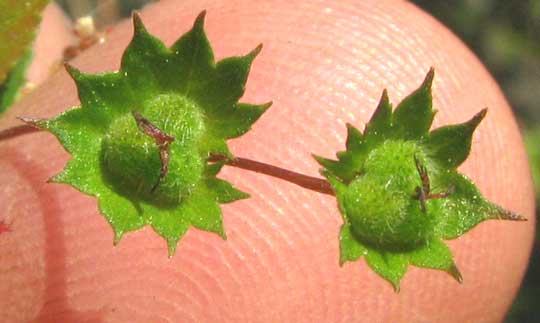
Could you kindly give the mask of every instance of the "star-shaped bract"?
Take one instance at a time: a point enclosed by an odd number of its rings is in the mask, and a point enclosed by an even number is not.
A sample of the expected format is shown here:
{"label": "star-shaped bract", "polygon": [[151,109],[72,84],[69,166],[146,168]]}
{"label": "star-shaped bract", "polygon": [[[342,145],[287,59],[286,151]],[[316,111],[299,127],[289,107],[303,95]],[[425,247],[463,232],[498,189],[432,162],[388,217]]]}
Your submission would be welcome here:
{"label": "star-shaped bract", "polygon": [[429,132],[436,111],[432,107],[431,88],[434,72],[432,68],[420,87],[400,103],[393,112],[385,90],[375,112],[362,133],[351,125],[347,125],[348,133],[345,151],[337,153],[338,161],[315,156],[316,160],[324,167],[322,174],[328,179],[335,191],[344,222],[340,234],[340,263],[357,260],[364,256],[369,266],[381,276],[391,282],[396,290],[409,265],[446,271],[461,283],[461,277],[449,249],[443,241],[461,236],[482,221],[490,219],[525,220],[520,216],[508,211],[486,200],[471,181],[457,171],[457,167],[465,161],[470,151],[473,133],[487,112],[483,110],[466,123],[442,127]]}
{"label": "star-shaped bract", "polygon": [[[226,238],[219,204],[246,198],[247,194],[235,189],[231,184],[216,177],[223,163],[208,163],[211,154],[231,157],[225,140],[243,135],[271,104],[254,105],[237,102],[243,94],[252,61],[260,51],[261,45],[245,56],[227,58],[215,63],[211,47],[203,29],[204,11],[197,18],[192,29],[167,49],[161,41],[149,34],[137,14],[133,15],[134,35],[122,58],[120,71],[95,75],[84,74],[72,67],[66,67],[77,85],[81,106],[67,111],[52,119],[37,122],[38,126],[53,133],[72,156],[64,170],[52,179],[53,182],[69,184],[82,192],[98,198],[100,210],[114,228],[116,244],[125,233],[149,225],[167,241],[170,255],[174,254],[178,242],[190,226],[215,233]],[[139,128],[141,120],[172,138],[168,144],[168,173],[160,180],[160,150],[153,138]]]}

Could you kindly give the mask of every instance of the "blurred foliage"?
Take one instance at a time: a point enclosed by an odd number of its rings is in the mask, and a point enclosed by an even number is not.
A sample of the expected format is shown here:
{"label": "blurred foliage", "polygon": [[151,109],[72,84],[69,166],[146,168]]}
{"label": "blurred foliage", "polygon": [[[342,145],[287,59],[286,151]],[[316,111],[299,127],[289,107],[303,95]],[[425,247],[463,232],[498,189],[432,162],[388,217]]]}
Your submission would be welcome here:
{"label": "blurred foliage", "polygon": [[526,127],[524,130],[524,138],[525,144],[529,157],[534,186],[536,190],[537,196],[537,202],[540,202],[540,123],[535,125]]}
{"label": "blurred foliage", "polygon": [[[412,0],[418,5],[444,23],[457,34],[482,60],[498,81],[514,109],[521,127],[529,156],[538,199],[540,186],[540,16],[540,0],[456,0],[452,1],[440,0]],[[537,238],[528,271],[517,298],[505,322],[540,322],[540,315],[537,311],[537,307],[540,303],[540,259]]]}
{"label": "blurred foliage", "polygon": [[21,92],[24,92],[24,86],[26,82],[26,72],[32,60],[33,55],[33,51],[31,49],[27,49],[22,56],[11,70],[8,75],[4,83],[0,85],[0,113],[1,113],[18,100],[21,95]]}
{"label": "blurred foliage", "polygon": [[[537,234],[529,268],[518,296],[511,310],[506,319],[505,323],[540,322],[540,314],[536,310],[540,302],[540,240]],[[536,189],[537,215],[539,210],[538,206],[540,201],[540,123],[534,125],[530,125],[524,129],[524,138],[530,161],[534,184]]]}
{"label": "blurred foliage", "polygon": [[48,0],[29,0],[25,1],[11,0],[0,0],[0,82],[3,82],[9,71],[24,54],[34,38],[37,27],[41,19],[41,12],[48,2]]}
{"label": "blurred foliage", "polygon": [[0,0],[0,115],[10,105],[16,100],[20,90],[25,82],[25,73],[30,61],[31,53],[31,47],[37,29],[41,20],[41,14],[49,0],[29,0],[25,1],[13,0]]}

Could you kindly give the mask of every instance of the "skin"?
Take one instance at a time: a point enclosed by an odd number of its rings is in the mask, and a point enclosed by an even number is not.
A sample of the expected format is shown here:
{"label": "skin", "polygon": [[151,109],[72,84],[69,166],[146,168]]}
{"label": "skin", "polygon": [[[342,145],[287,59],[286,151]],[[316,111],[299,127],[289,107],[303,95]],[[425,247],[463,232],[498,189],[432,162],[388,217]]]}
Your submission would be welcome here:
{"label": "skin", "polygon": [[[175,257],[168,260],[166,243],[149,228],[127,235],[116,248],[112,246],[113,232],[97,209],[96,200],[63,185],[45,183],[48,178],[60,171],[69,157],[51,134],[42,133],[23,136],[0,143],[0,172],[2,216],[13,230],[0,237],[0,321],[79,322],[354,322],[494,322],[503,320],[521,282],[533,241],[534,215],[533,193],[526,157],[514,117],[498,86],[476,57],[442,25],[409,3],[394,1],[299,1],[275,2],[194,0],[190,1],[163,1],[142,11],[142,18],[150,31],[169,44],[190,27],[196,15],[205,8],[208,12],[206,28],[217,58],[247,53],[262,41],[265,47],[254,63],[243,101],[262,103],[273,99],[274,105],[244,137],[230,141],[233,153],[315,176],[319,168],[310,154],[329,156],[344,147],[346,121],[362,128],[374,110],[383,88],[387,88],[394,104],[419,85],[431,65],[435,67],[434,104],[439,109],[434,126],[465,121],[486,106],[490,111],[475,134],[471,156],[459,169],[473,179],[487,198],[530,219],[526,222],[491,221],[483,223],[464,236],[449,243],[465,281],[460,286],[446,273],[410,267],[398,294],[361,261],[339,267],[338,231],[342,222],[334,197],[306,190],[280,180],[228,167],[219,174],[251,194],[253,198],[222,206],[228,240],[192,228],[181,241]],[[63,70],[0,119],[0,129],[20,124],[14,116],[50,117],[78,103],[74,84]],[[121,52],[131,38],[131,22],[123,22],[113,30],[105,44],[93,47],[72,62],[83,71],[92,73],[118,69]]]}

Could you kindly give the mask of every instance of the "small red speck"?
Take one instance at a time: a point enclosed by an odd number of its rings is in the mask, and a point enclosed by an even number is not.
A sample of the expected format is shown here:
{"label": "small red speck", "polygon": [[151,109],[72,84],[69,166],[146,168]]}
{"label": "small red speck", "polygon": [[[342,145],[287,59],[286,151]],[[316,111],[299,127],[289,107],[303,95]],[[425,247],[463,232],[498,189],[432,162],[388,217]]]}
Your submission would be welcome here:
{"label": "small red speck", "polygon": [[4,221],[0,221],[0,234],[7,233],[5,232],[9,232],[12,230],[9,227]]}

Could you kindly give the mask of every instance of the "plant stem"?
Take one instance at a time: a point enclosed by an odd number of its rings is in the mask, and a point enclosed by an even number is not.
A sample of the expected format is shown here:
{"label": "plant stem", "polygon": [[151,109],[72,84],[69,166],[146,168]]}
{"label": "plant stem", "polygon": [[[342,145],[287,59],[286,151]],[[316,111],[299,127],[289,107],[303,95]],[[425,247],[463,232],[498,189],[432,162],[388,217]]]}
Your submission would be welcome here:
{"label": "plant stem", "polygon": [[[260,162],[240,157],[229,158],[225,156],[216,154],[212,154],[208,160],[210,162],[224,161],[226,165],[243,169],[275,177],[284,180],[302,187],[311,190],[324,194],[335,196],[335,192],[329,183],[325,179],[310,176],[294,172],[286,169]],[[42,130],[29,124],[9,128],[4,130],[0,130],[0,141],[17,137],[23,135],[41,131]]]}
{"label": "plant stem", "polygon": [[16,126],[2,130],[0,130],[0,141],[5,140],[32,133],[41,131],[41,129],[28,125],[19,125],[21,126]]}
{"label": "plant stem", "polygon": [[252,171],[282,179],[307,189],[321,193],[335,196],[335,192],[329,183],[325,180],[320,178],[308,176],[275,166],[252,160],[239,157],[228,158],[227,156],[212,154],[208,161],[213,162],[224,161],[226,165]]}

